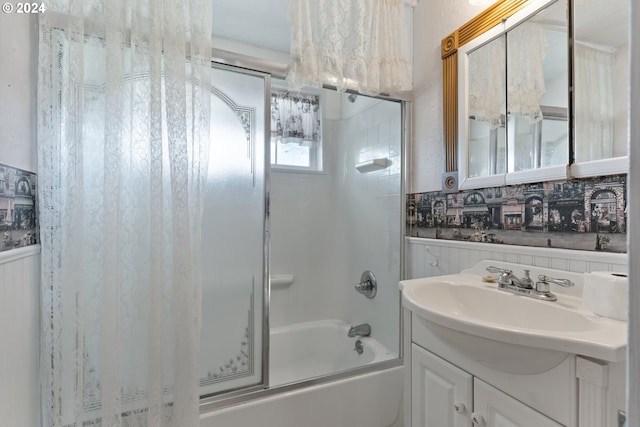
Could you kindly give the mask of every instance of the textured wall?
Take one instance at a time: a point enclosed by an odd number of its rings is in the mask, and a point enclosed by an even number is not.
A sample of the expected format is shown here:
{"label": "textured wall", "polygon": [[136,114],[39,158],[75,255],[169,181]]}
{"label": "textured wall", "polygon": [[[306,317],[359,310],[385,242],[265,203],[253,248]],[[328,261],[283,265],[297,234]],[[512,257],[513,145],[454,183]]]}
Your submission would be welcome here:
{"label": "textured wall", "polygon": [[[36,427],[40,425],[38,362],[39,352],[39,259],[37,246],[3,251],[0,255],[0,336],[2,340],[0,356],[0,424],[13,427]],[[36,91],[37,19],[36,15],[0,14],[0,101],[0,163],[31,171],[36,169],[35,149],[36,145],[35,96]]]}
{"label": "textured wall", "polygon": [[413,138],[410,149],[411,161],[409,171],[410,184],[407,192],[414,193],[441,190],[441,176],[444,171],[443,120],[442,111],[442,69],[440,44],[442,39],[480,12],[484,8],[470,6],[467,0],[436,0],[434,1],[419,1],[414,10],[413,26],[414,72]]}
{"label": "textured wall", "polygon": [[0,13],[0,54],[3,58],[0,62],[0,127],[0,162],[11,166],[30,171],[35,171],[36,167],[35,149],[36,145],[36,107],[37,51],[37,15],[25,15]]}

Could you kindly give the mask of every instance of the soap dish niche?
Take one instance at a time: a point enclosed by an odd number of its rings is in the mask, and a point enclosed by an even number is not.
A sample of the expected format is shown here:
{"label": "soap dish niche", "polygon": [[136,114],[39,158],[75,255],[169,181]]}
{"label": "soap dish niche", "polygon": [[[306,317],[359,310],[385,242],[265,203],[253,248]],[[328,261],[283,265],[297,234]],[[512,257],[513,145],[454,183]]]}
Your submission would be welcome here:
{"label": "soap dish niche", "polygon": [[356,169],[361,173],[365,173],[382,170],[387,168],[391,163],[389,158],[383,157],[385,158],[378,158],[365,161],[357,164]]}

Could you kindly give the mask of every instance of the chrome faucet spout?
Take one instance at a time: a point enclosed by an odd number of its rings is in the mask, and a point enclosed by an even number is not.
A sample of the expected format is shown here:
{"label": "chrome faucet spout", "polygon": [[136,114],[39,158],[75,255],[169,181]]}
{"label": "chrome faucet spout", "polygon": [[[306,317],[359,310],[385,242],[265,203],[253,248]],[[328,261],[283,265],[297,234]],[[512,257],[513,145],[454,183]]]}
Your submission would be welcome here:
{"label": "chrome faucet spout", "polygon": [[529,274],[529,270],[524,270],[524,275],[520,280],[514,275],[512,270],[499,268],[494,266],[489,266],[486,270],[493,273],[498,273],[500,274],[497,280],[498,284],[500,288],[513,287],[521,288],[526,289],[533,289],[533,282]]}
{"label": "chrome faucet spout", "polygon": [[514,276],[511,278],[512,284],[517,286],[521,288],[530,289],[534,288],[533,287],[533,281],[530,277],[530,270],[524,270],[524,275],[522,278],[518,279],[518,278]]}
{"label": "chrome faucet spout", "polygon": [[365,323],[354,326],[351,326],[348,332],[348,337],[357,337],[355,336],[364,337],[369,336],[371,333],[371,328],[369,324]]}

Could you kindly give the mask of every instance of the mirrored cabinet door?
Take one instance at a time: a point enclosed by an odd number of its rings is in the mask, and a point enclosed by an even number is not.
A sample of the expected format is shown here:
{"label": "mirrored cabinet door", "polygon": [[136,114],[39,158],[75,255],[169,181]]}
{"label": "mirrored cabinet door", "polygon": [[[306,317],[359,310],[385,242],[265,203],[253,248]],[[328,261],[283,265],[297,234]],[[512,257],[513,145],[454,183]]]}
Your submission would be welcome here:
{"label": "mirrored cabinet door", "polygon": [[628,113],[629,92],[628,88],[629,76],[628,42],[629,34],[629,0],[612,0],[605,3],[594,0],[574,0],[574,42],[573,46],[574,106],[574,126],[575,164],[572,168],[572,175],[577,176],[585,176],[615,172],[626,172]]}
{"label": "mirrored cabinet door", "polygon": [[569,150],[568,93],[568,39],[567,4],[563,1],[557,1],[507,31],[507,110],[508,172],[516,172],[568,164]]}
{"label": "mirrored cabinet door", "polygon": [[554,179],[566,178],[569,159],[569,83],[567,0],[537,0],[459,49],[460,60],[458,74],[459,86],[460,160],[460,188],[478,188],[544,180],[547,176]]}
{"label": "mirrored cabinet door", "polygon": [[505,36],[503,35],[477,48],[468,54],[468,142],[469,146],[468,159],[468,177],[473,178],[506,173],[506,129],[505,125],[506,99],[506,79]]}

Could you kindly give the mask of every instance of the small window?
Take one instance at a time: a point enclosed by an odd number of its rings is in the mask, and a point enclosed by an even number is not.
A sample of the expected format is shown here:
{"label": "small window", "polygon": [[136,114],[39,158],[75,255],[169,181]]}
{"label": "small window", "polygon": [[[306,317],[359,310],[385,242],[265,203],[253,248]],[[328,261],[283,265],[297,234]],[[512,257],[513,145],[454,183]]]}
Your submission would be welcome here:
{"label": "small window", "polygon": [[273,168],[284,170],[322,171],[321,116],[319,95],[309,94],[292,93],[285,91],[273,91],[271,95],[271,164]]}

